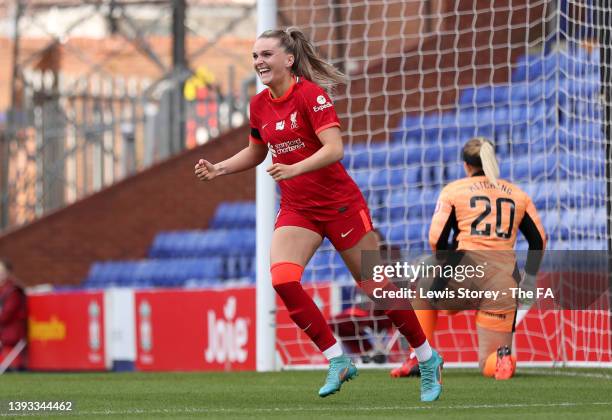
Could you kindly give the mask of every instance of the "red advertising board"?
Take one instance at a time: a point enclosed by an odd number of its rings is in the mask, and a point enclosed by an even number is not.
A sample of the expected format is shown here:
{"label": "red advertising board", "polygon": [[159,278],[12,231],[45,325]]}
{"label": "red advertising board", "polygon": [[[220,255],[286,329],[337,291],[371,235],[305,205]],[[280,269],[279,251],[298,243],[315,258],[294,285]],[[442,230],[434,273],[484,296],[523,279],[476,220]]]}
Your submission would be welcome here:
{"label": "red advertising board", "polygon": [[256,297],[254,287],[228,290],[171,290],[135,291],[136,347],[136,366],[138,370],[150,371],[239,370],[254,370],[256,366],[256,324],[255,301]]}
{"label": "red advertising board", "polygon": [[63,293],[32,295],[28,296],[28,325],[29,345],[28,352],[29,368],[33,370],[105,370],[105,346],[104,303],[103,292],[69,292]]}

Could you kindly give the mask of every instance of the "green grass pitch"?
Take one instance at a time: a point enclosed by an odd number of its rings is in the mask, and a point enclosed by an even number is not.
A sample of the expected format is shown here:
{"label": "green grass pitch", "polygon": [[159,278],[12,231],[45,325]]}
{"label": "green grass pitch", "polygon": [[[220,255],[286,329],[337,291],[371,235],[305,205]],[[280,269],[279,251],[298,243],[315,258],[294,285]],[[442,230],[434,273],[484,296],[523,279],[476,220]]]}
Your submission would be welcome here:
{"label": "green grass pitch", "polygon": [[39,412],[40,417],[100,418],[111,419],[138,418],[246,418],[362,419],[396,418],[509,419],[526,418],[559,419],[572,418],[595,419],[612,418],[612,370],[601,369],[519,369],[516,377],[508,381],[497,381],[481,377],[475,370],[446,369],[444,376],[444,391],[440,400],[434,403],[420,403],[418,394],[419,380],[414,378],[391,379],[385,370],[361,370],[357,379],[343,385],[341,392],[324,399],[317,397],[317,391],[326,376],[324,371],[289,371],[274,373],[86,373],[11,373],[0,376],[0,416],[8,416],[8,401],[74,401],[75,408],[71,414]]}

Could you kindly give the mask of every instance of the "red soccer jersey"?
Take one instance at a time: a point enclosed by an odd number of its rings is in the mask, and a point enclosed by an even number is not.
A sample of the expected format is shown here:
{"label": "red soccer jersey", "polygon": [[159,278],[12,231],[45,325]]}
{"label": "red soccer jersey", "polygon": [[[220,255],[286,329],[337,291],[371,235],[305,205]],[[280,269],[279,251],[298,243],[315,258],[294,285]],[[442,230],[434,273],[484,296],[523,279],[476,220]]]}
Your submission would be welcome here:
{"label": "red soccer jersey", "polygon": [[[327,93],[318,85],[306,79],[299,77],[281,98],[272,98],[268,89],[261,92],[252,98],[250,104],[250,120],[251,130],[250,141],[267,145],[271,153],[274,163],[291,165],[311,156],[323,146],[316,134],[328,128],[340,125],[335,109]],[[358,187],[339,161],[317,170],[306,173],[291,179],[280,181],[281,197],[281,208],[298,211],[316,220],[324,221],[333,220],[340,214],[347,214],[365,207],[365,201]]]}

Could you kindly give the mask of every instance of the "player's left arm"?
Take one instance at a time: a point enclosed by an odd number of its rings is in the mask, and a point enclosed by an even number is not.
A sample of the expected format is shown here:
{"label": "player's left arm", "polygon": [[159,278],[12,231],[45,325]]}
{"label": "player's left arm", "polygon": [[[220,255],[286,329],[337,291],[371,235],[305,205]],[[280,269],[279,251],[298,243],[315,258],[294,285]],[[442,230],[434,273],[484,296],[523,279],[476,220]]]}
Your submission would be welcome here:
{"label": "player's left arm", "polygon": [[546,247],[546,235],[538,213],[533,203],[528,196],[527,200],[525,213],[519,225],[519,229],[526,239],[529,246],[529,250],[525,267],[525,272],[530,275],[534,276],[536,275],[543,257],[543,251]]}
{"label": "player's left arm", "polygon": [[457,221],[455,212],[455,208],[447,192],[444,189],[441,193],[436,205],[429,232],[429,242],[433,251],[444,250],[449,250],[449,239],[452,230],[457,230]]}

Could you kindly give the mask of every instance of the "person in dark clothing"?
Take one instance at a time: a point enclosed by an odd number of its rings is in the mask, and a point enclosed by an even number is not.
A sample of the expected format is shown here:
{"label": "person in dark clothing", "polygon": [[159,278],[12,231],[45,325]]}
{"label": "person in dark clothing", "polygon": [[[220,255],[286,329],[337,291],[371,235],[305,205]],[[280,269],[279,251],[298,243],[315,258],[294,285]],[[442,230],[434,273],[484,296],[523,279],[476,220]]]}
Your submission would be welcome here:
{"label": "person in dark clothing", "polygon": [[[11,264],[8,260],[0,259],[0,362],[4,360],[21,340],[26,340],[27,336],[27,315],[26,298],[24,290],[19,285],[13,273]],[[25,367],[25,359],[23,353],[14,359],[10,366],[11,369],[21,369]]]}

